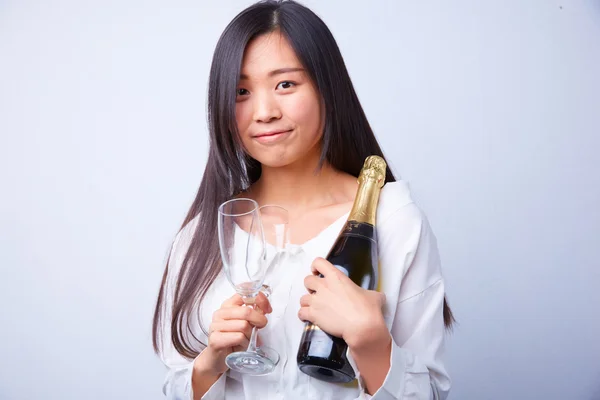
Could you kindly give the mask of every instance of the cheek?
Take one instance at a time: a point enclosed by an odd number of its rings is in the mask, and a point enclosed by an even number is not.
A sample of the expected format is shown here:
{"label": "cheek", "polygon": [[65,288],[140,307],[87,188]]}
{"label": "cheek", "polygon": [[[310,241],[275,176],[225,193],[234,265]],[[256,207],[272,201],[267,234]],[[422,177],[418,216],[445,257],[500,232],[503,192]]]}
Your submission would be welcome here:
{"label": "cheek", "polygon": [[248,101],[244,102],[236,103],[235,113],[236,121],[240,134],[246,131],[251,121],[251,110]]}
{"label": "cheek", "polygon": [[249,102],[245,102],[241,103],[236,103],[236,122],[239,133],[243,144],[246,149],[249,144],[250,140],[246,133],[252,121],[251,110],[249,106]]}
{"label": "cheek", "polygon": [[303,136],[308,137],[320,136],[321,132],[320,131],[321,119],[320,106],[315,94],[311,93],[304,94],[306,95],[299,96],[289,103],[287,109],[287,115],[292,120],[302,129]]}

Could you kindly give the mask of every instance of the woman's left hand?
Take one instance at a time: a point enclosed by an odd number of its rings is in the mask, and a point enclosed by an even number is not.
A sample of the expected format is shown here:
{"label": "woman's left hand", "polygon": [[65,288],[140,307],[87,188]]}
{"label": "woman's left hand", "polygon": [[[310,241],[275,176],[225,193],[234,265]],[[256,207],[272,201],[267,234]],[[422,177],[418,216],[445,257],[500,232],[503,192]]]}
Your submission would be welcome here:
{"label": "woman's left hand", "polygon": [[[385,302],[385,295],[376,291],[364,289],[357,285],[343,273],[326,260],[322,258],[316,258],[311,267],[313,274],[306,277],[304,283],[309,292],[300,299],[301,307],[298,314],[299,318],[304,321],[310,321],[331,335],[343,338],[351,349],[368,346],[390,337],[383,318],[382,309]],[[318,277],[319,273],[324,277]]]}

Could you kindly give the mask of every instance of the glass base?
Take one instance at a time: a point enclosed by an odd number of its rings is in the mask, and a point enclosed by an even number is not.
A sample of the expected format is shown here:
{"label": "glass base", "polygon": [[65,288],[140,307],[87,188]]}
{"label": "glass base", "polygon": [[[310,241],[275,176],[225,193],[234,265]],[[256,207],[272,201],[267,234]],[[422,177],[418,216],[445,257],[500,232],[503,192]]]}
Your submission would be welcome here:
{"label": "glass base", "polygon": [[279,361],[279,354],[274,350],[267,347],[263,347],[254,352],[244,351],[231,353],[226,358],[225,363],[231,370],[250,375],[267,375],[274,371],[275,368]]}

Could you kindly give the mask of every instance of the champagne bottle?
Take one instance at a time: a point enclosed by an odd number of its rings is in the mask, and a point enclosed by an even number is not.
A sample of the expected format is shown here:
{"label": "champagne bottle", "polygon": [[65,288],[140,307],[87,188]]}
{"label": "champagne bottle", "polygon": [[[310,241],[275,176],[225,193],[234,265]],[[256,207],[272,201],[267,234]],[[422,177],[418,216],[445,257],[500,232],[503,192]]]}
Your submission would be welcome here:
{"label": "champagne bottle", "polygon": [[[365,162],[358,178],[359,185],[352,210],[344,227],[338,236],[326,259],[345,274],[355,283],[365,289],[372,290],[376,289],[378,282],[378,263],[376,229],[375,230],[376,214],[380,191],[385,182],[386,170],[386,163],[380,156],[369,156]],[[329,382],[346,383],[355,379],[355,372],[347,360],[346,353],[348,347],[342,338],[336,337],[328,334],[312,323],[307,322],[301,339],[297,357],[297,362],[300,370],[306,374],[317,379]]]}

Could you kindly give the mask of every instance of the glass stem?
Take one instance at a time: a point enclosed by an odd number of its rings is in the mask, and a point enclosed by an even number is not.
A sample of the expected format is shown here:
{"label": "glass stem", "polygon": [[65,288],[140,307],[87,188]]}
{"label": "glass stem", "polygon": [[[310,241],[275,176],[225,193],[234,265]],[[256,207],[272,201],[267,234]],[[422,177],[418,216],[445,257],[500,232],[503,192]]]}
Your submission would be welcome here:
{"label": "glass stem", "polygon": [[[255,325],[252,330],[247,350],[247,352],[251,352],[255,353],[257,350],[257,329]],[[244,301],[246,305],[253,308],[253,309],[257,309],[256,308],[255,302],[256,296],[248,296],[243,298]]]}
{"label": "glass stem", "polygon": [[253,353],[257,351],[257,328],[255,327],[253,327],[252,331],[251,336],[247,350],[247,352],[253,352]]}

